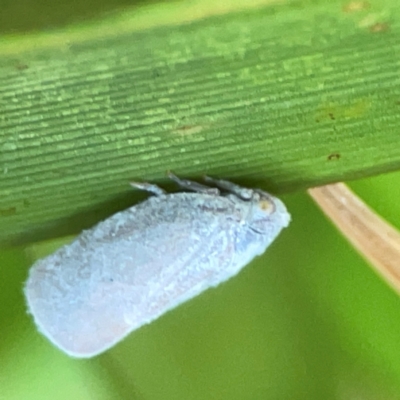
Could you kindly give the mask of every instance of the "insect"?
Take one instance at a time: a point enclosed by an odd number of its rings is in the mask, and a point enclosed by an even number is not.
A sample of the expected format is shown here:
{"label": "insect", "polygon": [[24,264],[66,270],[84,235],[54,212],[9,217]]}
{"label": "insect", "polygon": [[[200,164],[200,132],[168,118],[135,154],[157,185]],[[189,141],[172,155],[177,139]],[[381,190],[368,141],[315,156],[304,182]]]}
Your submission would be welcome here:
{"label": "insect", "polygon": [[117,213],[90,229],[82,232],[73,242],[62,247],[53,254],[36,262],[32,267],[24,289],[29,309],[40,331],[55,345],[70,356],[79,357],[92,357],[109,349],[132,331],[154,320],[169,310],[235,275],[256,256],[262,254],[285,226],[289,225],[290,217],[284,205],[280,200],[261,190],[243,188],[228,181],[205,177],[205,181],[213,187],[182,179],[170,173],[170,178],[186,191],[168,194],[162,188],[149,183],[130,183],[135,187],[155,194],[143,202]]}

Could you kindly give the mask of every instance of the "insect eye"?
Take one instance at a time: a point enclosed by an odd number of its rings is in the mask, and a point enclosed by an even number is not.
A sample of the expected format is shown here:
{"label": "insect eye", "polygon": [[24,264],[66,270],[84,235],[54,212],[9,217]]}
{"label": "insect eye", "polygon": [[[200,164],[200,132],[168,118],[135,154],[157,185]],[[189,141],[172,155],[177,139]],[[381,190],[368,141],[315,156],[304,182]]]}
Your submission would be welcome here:
{"label": "insect eye", "polygon": [[275,211],[275,207],[273,202],[268,199],[261,199],[258,203],[259,208],[263,211],[269,213],[267,214],[271,214]]}

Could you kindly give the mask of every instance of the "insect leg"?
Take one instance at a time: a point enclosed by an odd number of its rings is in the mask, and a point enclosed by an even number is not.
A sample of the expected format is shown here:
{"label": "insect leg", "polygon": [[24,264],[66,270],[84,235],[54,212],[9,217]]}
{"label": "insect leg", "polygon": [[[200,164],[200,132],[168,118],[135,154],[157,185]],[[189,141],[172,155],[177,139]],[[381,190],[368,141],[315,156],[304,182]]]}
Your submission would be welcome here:
{"label": "insect leg", "polygon": [[244,200],[248,200],[252,199],[254,192],[254,190],[242,187],[231,182],[226,180],[216,179],[212,178],[208,176],[204,176],[204,178],[205,182],[210,183],[214,185],[235,195]]}
{"label": "insect leg", "polygon": [[218,188],[211,188],[207,186],[198,183],[194,181],[179,178],[171,172],[169,170],[168,174],[168,177],[176,183],[182,188],[190,190],[196,192],[209,194],[214,195],[219,195],[220,192],[219,192]]}
{"label": "insect leg", "polygon": [[154,184],[151,184],[146,182],[140,183],[142,182],[130,182],[130,184],[132,187],[152,193],[157,196],[158,196],[162,195],[166,193],[166,191],[160,187]]}

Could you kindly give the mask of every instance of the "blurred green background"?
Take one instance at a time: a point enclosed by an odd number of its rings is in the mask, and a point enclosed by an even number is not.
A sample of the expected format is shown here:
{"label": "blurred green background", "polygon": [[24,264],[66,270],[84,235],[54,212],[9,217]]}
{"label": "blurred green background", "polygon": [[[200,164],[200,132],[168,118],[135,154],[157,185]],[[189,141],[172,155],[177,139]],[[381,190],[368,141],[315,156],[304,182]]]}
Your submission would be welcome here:
{"label": "blurred green background", "polygon": [[[27,252],[23,249],[3,250],[0,254],[1,281],[0,296],[1,358],[0,399],[133,399],[156,400],[182,399],[186,400],[217,399],[397,399],[400,387],[400,300],[370,268],[326,219],[304,192],[282,197],[293,217],[293,221],[266,253],[254,261],[236,277],[172,311],[153,323],[131,334],[127,339],[105,354],[89,360],[74,360],[61,353],[37,332],[30,317],[26,313],[22,290],[33,255],[42,256],[60,245],[60,241],[33,246]],[[382,215],[400,228],[400,172],[350,183],[351,187]]]}

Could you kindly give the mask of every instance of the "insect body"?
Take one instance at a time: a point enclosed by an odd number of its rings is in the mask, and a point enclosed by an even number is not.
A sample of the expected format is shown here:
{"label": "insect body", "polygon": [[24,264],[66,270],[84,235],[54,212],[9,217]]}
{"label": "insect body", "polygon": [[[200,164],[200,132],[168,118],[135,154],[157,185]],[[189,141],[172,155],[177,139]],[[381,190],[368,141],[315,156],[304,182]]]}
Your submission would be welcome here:
{"label": "insect body", "polygon": [[105,351],[121,340],[129,333],[210,287],[215,286],[235,275],[257,255],[261,255],[283,228],[289,224],[290,217],[281,201],[263,191],[242,188],[230,182],[206,177],[206,182],[214,184],[214,188],[178,178],[170,173],[171,178],[184,188],[194,191],[168,194],[156,185],[133,183],[135,187],[149,191],[156,195],[141,203],[114,215],[78,236],[71,244],[62,247],[52,255],[38,261],[32,266],[25,288],[28,306],[40,331],[58,347],[69,355],[76,357],[90,357]]}

